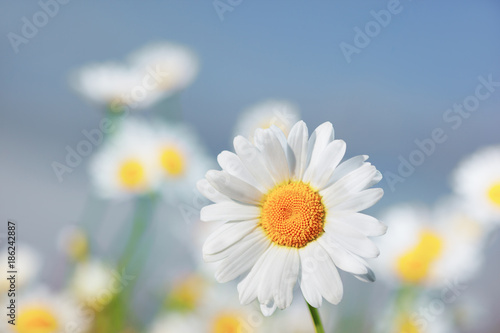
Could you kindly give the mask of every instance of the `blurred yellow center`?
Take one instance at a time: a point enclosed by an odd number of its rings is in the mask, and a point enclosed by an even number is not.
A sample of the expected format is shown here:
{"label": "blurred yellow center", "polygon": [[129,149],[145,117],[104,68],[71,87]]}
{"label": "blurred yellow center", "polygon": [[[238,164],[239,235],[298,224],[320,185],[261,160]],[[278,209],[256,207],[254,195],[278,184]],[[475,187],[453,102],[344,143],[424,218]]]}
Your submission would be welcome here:
{"label": "blurred yellow center", "polygon": [[168,147],[163,149],[160,156],[161,164],[163,168],[169,175],[174,176],[179,176],[183,174],[185,170],[185,161],[184,157],[179,150],[173,147]]}
{"label": "blurred yellow center", "polygon": [[68,249],[68,255],[74,260],[81,260],[85,258],[88,253],[88,241],[86,235],[82,232],[77,232],[79,233],[74,234],[72,238],[70,241]]}
{"label": "blurred yellow center", "polygon": [[394,333],[419,333],[420,331],[414,322],[408,316],[404,316],[399,322],[398,328],[396,332]]}
{"label": "blurred yellow center", "polygon": [[125,187],[130,189],[139,187],[144,184],[145,180],[145,171],[143,166],[139,160],[135,159],[130,159],[123,162],[119,169],[119,177],[121,184]]}
{"label": "blurred yellow center", "polygon": [[190,311],[195,310],[200,300],[204,293],[206,287],[205,282],[201,276],[193,275],[188,277],[177,283],[177,284],[173,289],[167,300],[167,305],[172,308],[179,310],[188,310]]}
{"label": "blurred yellow center", "polygon": [[218,315],[215,319],[213,324],[212,333],[243,333],[243,327],[242,320],[237,314],[229,313],[225,313]]}
{"label": "blurred yellow center", "polygon": [[488,193],[488,197],[492,203],[493,203],[498,206],[500,206],[500,181],[499,181],[489,188]]}
{"label": "blurred yellow center", "polygon": [[19,312],[16,325],[12,327],[19,333],[52,333],[57,331],[59,327],[57,320],[55,316],[51,311],[40,306],[41,307],[32,307]]}
{"label": "blurred yellow center", "polygon": [[442,254],[443,242],[439,235],[431,231],[424,231],[420,234],[420,238],[417,245],[399,257],[397,263],[397,271],[399,275],[405,282],[418,283],[428,276],[429,271],[433,262]]}
{"label": "blurred yellow center", "polygon": [[278,185],[269,191],[262,201],[261,219],[260,223],[269,238],[275,243],[283,246],[301,248],[317,238],[324,232],[323,228],[325,215],[325,209],[320,195],[308,185],[302,182],[288,182]]}

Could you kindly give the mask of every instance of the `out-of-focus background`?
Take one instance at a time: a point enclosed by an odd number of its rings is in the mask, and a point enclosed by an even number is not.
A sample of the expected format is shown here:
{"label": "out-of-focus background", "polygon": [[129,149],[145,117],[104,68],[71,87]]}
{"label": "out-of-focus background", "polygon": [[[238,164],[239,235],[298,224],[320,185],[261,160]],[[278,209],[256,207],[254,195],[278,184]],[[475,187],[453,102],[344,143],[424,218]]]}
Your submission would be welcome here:
{"label": "out-of-focus background", "polygon": [[[165,40],[190,47],[200,60],[200,71],[196,79],[180,96],[182,119],[197,131],[212,159],[223,149],[231,150],[235,124],[242,110],[257,102],[271,98],[290,100],[297,105],[311,130],[324,121],[332,121],[337,137],[347,141],[347,156],[368,154],[372,163],[386,176],[381,185],[386,193],[382,201],[370,211],[375,215],[393,204],[416,201],[430,204],[450,192],[450,173],[461,160],[481,147],[499,143],[500,67],[500,5],[497,1],[323,1],[149,1],[71,1],[59,4],[56,12],[27,37],[23,37],[23,26],[43,9],[40,1],[4,1],[0,2],[0,79],[0,229],[9,218],[18,222],[18,240],[37,248],[45,259],[40,279],[59,281],[62,270],[55,240],[61,227],[80,222],[92,188],[88,178],[88,157],[60,182],[52,167],[53,161],[64,162],[67,146],[74,147],[84,138],[82,131],[97,128],[103,116],[102,111],[78,96],[69,85],[71,72],[89,63],[124,60],[129,53],[149,43]],[[176,210],[159,209],[154,218],[156,229],[149,234],[153,249],[147,268],[158,273],[144,278],[152,285],[175,275],[174,271],[187,269],[181,240],[162,226]],[[489,311],[488,319],[475,332],[494,332],[499,325],[500,289],[497,282],[500,268],[495,256],[500,248],[500,242],[494,239],[486,248],[486,265],[466,290]],[[102,209],[102,219],[95,226],[97,253],[111,252],[110,239],[121,231],[120,221],[131,212],[130,203],[119,201],[110,203],[94,203],[92,213]],[[441,129],[444,137],[413,171],[391,183],[391,175],[398,175],[402,159],[408,160],[421,142],[432,137],[436,129]],[[489,81],[489,95],[470,111],[453,111],[454,105],[466,103],[477,93],[477,86]],[[384,288],[378,284],[366,285],[346,276],[346,303],[373,288]],[[381,24],[370,26],[380,11],[389,9],[395,11]],[[12,33],[22,37],[22,41],[13,41]],[[146,294],[139,300],[147,301]]]}

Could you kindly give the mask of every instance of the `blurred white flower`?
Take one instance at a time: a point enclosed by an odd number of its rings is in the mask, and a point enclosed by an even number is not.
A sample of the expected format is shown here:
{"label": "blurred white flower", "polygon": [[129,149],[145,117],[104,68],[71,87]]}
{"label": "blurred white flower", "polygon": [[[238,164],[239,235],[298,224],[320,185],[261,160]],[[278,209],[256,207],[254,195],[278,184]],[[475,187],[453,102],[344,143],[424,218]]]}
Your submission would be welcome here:
{"label": "blurred white flower", "polygon": [[[16,283],[16,288],[22,288],[37,279],[37,274],[38,276],[42,264],[41,259],[36,250],[26,243],[17,243],[15,247],[15,257],[14,270],[9,265],[9,255],[7,246],[1,249],[0,261],[2,269],[2,272],[7,273],[5,272],[13,270],[20,272],[17,276]],[[0,293],[3,294],[10,286],[10,282],[3,277],[0,281]]]}
{"label": "blurred white flower", "polygon": [[89,252],[89,242],[88,237],[84,230],[77,226],[73,225],[69,225],[62,228],[58,236],[58,247],[61,252],[71,260],[75,261],[79,261],[85,259]]}
{"label": "blurred white flower", "polygon": [[234,136],[241,135],[247,138],[252,142],[254,141],[254,133],[256,129],[261,128],[266,129],[274,125],[280,129],[281,129],[287,137],[293,125],[300,120],[300,111],[296,105],[286,100],[267,100],[254,105],[244,110],[241,115],[235,127]]}
{"label": "blurred white flower", "polygon": [[155,123],[156,157],[157,164],[162,180],[162,184],[160,191],[168,202],[175,204],[181,201],[191,199],[194,195],[197,182],[212,165],[194,131],[185,125],[179,124],[169,124],[158,122]]}
{"label": "blurred white flower", "polygon": [[188,48],[184,46],[167,42],[160,42],[148,45],[137,51],[129,57],[131,65],[138,71],[146,75],[148,74],[155,78],[156,83],[153,89],[161,93],[163,97],[167,97],[183,89],[191,83],[198,73],[198,60],[194,53]]}
{"label": "blurred white flower", "polygon": [[462,197],[473,215],[478,219],[486,223],[500,223],[500,145],[483,148],[479,150],[461,162],[453,173],[453,187],[456,193]]}
{"label": "blurred white flower", "polygon": [[194,333],[205,332],[200,329],[199,319],[195,316],[191,314],[182,313],[169,313],[156,318],[148,331],[150,333],[167,333],[171,332],[180,333]]}
{"label": "blurred white flower", "polygon": [[8,318],[2,321],[3,328],[2,332],[13,333],[64,333],[68,332],[81,333],[87,332],[92,317],[86,317],[82,309],[74,299],[69,296],[64,294],[51,292],[46,287],[40,287],[34,291],[19,297],[18,306],[16,310],[16,317],[15,326],[7,323]]}
{"label": "blurred white flower", "polygon": [[159,187],[161,179],[161,174],[158,167],[156,143],[157,143],[154,130],[146,122],[131,118],[127,118],[120,125],[118,130],[110,139],[105,142],[101,148],[92,158],[89,169],[91,178],[98,195],[104,198],[126,198],[135,195],[140,195],[149,193],[154,191]]}
{"label": "blurred white flower", "polygon": [[85,98],[93,102],[109,108],[113,111],[122,111],[121,106],[127,105],[134,109],[140,109],[145,108],[156,102],[160,97],[156,90],[150,86],[155,84],[156,80],[151,73],[143,72],[124,64],[123,65],[115,62],[106,62],[108,63],[92,64],[83,67],[76,71],[71,77],[71,83],[75,90]]}
{"label": "blurred white flower", "polygon": [[378,241],[381,253],[379,259],[376,263],[380,277],[384,278],[390,283],[398,282],[408,284],[422,285],[428,287],[440,287],[447,283],[464,282],[474,274],[478,269],[482,260],[481,250],[482,246],[480,234],[469,232],[474,229],[474,222],[462,219],[460,214],[449,211],[447,216],[430,212],[426,207],[415,205],[400,205],[389,209],[381,218],[388,226],[387,236]]}
{"label": "blurred white flower", "polygon": [[111,268],[101,261],[96,259],[95,259],[77,264],[70,286],[75,297],[85,304],[97,310],[101,309],[111,301],[116,294],[120,291],[121,281],[119,281],[117,276]]}

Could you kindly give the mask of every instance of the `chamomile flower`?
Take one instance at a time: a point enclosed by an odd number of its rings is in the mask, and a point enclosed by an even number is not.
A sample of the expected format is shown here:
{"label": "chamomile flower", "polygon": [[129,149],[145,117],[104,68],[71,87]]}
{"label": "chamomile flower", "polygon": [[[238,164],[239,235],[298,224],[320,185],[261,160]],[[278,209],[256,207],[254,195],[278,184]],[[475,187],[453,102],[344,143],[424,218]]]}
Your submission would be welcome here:
{"label": "chamomile flower", "polygon": [[109,303],[120,289],[121,285],[121,281],[119,281],[111,268],[102,262],[96,259],[80,263],[76,266],[75,271],[70,286],[71,286],[71,290],[78,300],[91,307],[97,310],[102,308]]}
{"label": "chamomile flower", "polygon": [[130,118],[123,121],[120,125],[118,132],[105,142],[101,148],[93,157],[90,164],[90,175],[93,183],[98,195],[104,198],[114,199],[125,198],[136,195],[147,194],[157,189],[160,185],[161,175],[157,166],[157,162],[156,139],[154,130],[145,122],[135,119]]}
{"label": "chamomile flower", "polygon": [[165,97],[175,93],[183,89],[193,81],[198,72],[198,59],[190,49],[184,46],[166,42],[159,42],[147,46],[137,51],[130,56],[130,62],[133,67],[139,71],[151,76],[155,81],[154,87],[152,84],[152,89],[159,92]]}
{"label": "chamomile flower", "polygon": [[456,193],[462,197],[471,210],[472,214],[485,223],[489,223],[493,222],[498,224],[500,221],[500,145],[483,148],[460,163],[453,175],[453,187]]}
{"label": "chamomile flower", "polygon": [[[39,288],[28,295],[21,296],[16,311],[16,316],[15,325],[7,324],[2,332],[15,333],[60,333],[69,332],[82,333],[86,332],[90,323],[90,318],[86,317],[80,310],[76,301],[67,295],[51,292],[47,289],[43,288]],[[5,319],[2,323],[6,323]]]}
{"label": "chamomile flower", "polygon": [[379,250],[367,236],[376,236],[385,233],[386,227],[374,218],[359,212],[375,204],[383,195],[382,188],[367,189],[381,180],[381,175],[374,166],[366,162],[367,156],[356,156],[340,164],[346,149],[345,141],[333,139],[333,128],[331,123],[327,122],[319,126],[310,137],[305,123],[301,121],[293,126],[287,138],[282,130],[274,126],[267,130],[259,129],[255,132],[255,145],[241,135],[234,139],[235,154],[224,150],[217,158],[223,171],[210,170],[198,185],[199,190],[214,203],[201,209],[201,220],[226,222],[209,237],[203,247],[204,259],[209,262],[220,262],[215,277],[220,282],[226,282],[247,274],[237,286],[241,304],[248,304],[257,298],[265,315],[271,315],[276,308],[285,309],[292,303],[294,285],[299,279],[302,292],[308,303],[314,307],[320,307],[324,298],[335,305],[342,299],[343,287],[337,267],[353,274],[363,280],[374,281],[374,275],[362,257],[371,258],[378,256]]}
{"label": "chamomile flower", "polygon": [[197,181],[212,164],[206,154],[194,131],[182,124],[165,124],[157,122],[155,128],[155,146],[156,162],[162,181],[161,192],[167,201],[175,204],[184,199],[191,199]]}
{"label": "chamomile flower", "polygon": [[[21,289],[36,279],[42,265],[41,259],[35,250],[30,245],[23,243],[18,243],[15,247],[15,260],[9,259],[10,255],[7,247],[3,247],[1,250],[0,262],[4,272],[13,270],[21,272],[21,274],[17,275],[16,282],[16,287]],[[10,282],[3,277],[0,281],[0,292],[3,296],[4,292],[10,288]],[[15,268],[9,267],[9,261],[13,262]]]}
{"label": "chamomile flower", "polygon": [[144,73],[128,65],[115,62],[106,62],[87,65],[78,70],[72,75],[71,80],[72,85],[77,92],[85,98],[95,103],[111,109],[114,111],[120,111],[119,107],[123,105],[129,105],[136,109],[146,108],[158,100],[159,96],[157,92],[144,83],[150,81],[154,82],[154,78],[150,78]]}
{"label": "chamomile flower", "polygon": [[288,135],[292,127],[300,118],[300,113],[298,107],[289,101],[283,100],[268,100],[250,107],[243,111],[243,112],[235,127],[234,135],[241,135],[248,138],[252,143],[254,139],[253,136],[256,129],[261,128],[266,129],[274,125],[283,131],[286,136]]}
{"label": "chamomile flower", "polygon": [[379,244],[382,254],[377,262],[380,273],[387,281],[413,285],[420,285],[431,288],[437,288],[457,279],[461,282],[469,278],[476,272],[482,260],[480,249],[480,238],[468,232],[475,229],[469,225],[469,221],[465,221],[449,212],[449,218],[438,218],[425,207],[416,205],[401,205],[391,209],[381,218],[389,227],[388,236],[380,240]]}
{"label": "chamomile flower", "polygon": [[59,250],[71,260],[74,261],[79,261],[84,260],[87,256],[89,252],[89,243],[88,236],[84,230],[74,225],[64,227],[59,233],[58,238],[58,244]]}
{"label": "chamomile flower", "polygon": [[183,333],[194,333],[203,332],[200,327],[199,321],[197,317],[191,314],[182,313],[169,313],[171,314],[166,314],[159,317],[153,322],[148,332],[151,333],[164,333],[168,332]]}

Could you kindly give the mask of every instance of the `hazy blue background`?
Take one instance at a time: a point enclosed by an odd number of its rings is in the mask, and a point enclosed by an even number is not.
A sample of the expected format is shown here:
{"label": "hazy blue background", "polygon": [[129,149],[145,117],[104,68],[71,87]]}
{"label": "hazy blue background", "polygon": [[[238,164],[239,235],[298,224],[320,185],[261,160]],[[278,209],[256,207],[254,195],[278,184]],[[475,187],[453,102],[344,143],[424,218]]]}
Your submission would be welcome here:
{"label": "hazy blue background", "polygon": [[[402,11],[348,64],[339,47],[340,42],[353,43],[355,26],[362,27],[372,19],[369,11],[386,9],[388,1],[244,1],[220,21],[211,1],[92,1],[74,0],[60,7],[59,13],[15,54],[6,35],[10,32],[20,34],[23,16],[31,18],[40,8],[36,1],[0,0],[0,11],[0,220],[16,219],[20,225],[21,239],[51,253],[55,251],[54,237],[61,226],[78,221],[89,189],[84,163],[59,184],[50,163],[64,160],[66,144],[74,147],[83,137],[81,130],[96,128],[103,114],[75,94],[68,86],[68,72],[87,63],[123,59],[130,52],[151,41],[169,40],[188,45],[198,53],[203,65],[197,79],[184,93],[182,99],[184,119],[194,125],[213,155],[229,147],[233,126],[241,109],[260,100],[272,97],[290,99],[299,105],[310,129],[327,120],[335,125],[337,136],[348,142],[348,156],[366,153],[382,172],[397,170],[399,154],[407,157],[416,147],[413,140],[429,137],[433,128],[442,127],[449,137],[394,193],[389,190],[385,181],[386,194],[378,209],[396,202],[418,200],[430,203],[449,191],[448,182],[449,172],[459,160],[479,147],[500,142],[500,88],[454,131],[443,120],[444,111],[475,92],[479,76],[491,76],[500,82],[500,3],[496,1],[401,1]],[[486,275],[477,282],[476,291],[491,306],[499,299],[500,293],[496,280],[499,270],[498,261],[490,254]],[[109,222],[102,234],[111,233],[117,228]],[[491,249],[491,254],[500,247],[498,242]]]}

